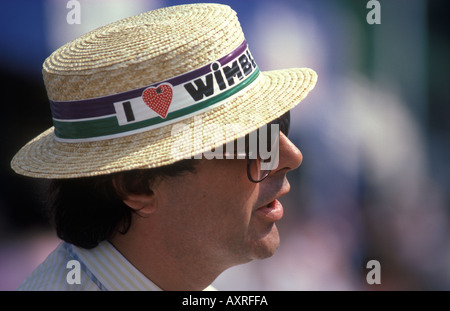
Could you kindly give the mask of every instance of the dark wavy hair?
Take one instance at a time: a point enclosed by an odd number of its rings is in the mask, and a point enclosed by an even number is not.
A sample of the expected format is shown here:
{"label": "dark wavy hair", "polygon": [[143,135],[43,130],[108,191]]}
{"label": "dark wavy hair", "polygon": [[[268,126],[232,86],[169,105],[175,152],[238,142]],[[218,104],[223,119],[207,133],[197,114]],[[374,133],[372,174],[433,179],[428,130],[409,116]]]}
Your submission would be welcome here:
{"label": "dark wavy hair", "polygon": [[55,227],[58,237],[67,242],[87,249],[95,247],[102,241],[108,239],[117,232],[125,234],[131,226],[132,216],[136,211],[127,206],[123,201],[127,193],[138,194],[151,194],[154,183],[162,178],[178,176],[186,172],[195,172],[196,160],[190,159],[179,161],[174,164],[158,168],[142,170],[135,170],[112,174],[70,179],[56,179],[51,181],[48,192],[49,214],[51,221]]}

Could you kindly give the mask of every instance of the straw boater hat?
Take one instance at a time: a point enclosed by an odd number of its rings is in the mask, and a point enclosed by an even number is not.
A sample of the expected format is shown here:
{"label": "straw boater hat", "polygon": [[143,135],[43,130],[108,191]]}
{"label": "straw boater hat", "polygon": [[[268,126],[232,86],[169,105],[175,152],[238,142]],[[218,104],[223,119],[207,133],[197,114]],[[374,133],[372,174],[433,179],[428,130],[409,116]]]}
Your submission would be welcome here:
{"label": "straw boater hat", "polygon": [[[112,23],[88,33],[64,45],[49,56],[43,64],[43,77],[50,102],[54,126],[31,141],[16,154],[11,163],[12,168],[19,174],[40,178],[70,178],[100,175],[128,170],[152,168],[171,164],[182,159],[189,158],[243,136],[279,117],[303,100],[316,83],[317,75],[312,69],[303,68],[261,72],[249,50],[235,12],[228,6],[216,4],[190,4],[158,9]],[[219,130],[231,125],[238,125],[233,136]]]}

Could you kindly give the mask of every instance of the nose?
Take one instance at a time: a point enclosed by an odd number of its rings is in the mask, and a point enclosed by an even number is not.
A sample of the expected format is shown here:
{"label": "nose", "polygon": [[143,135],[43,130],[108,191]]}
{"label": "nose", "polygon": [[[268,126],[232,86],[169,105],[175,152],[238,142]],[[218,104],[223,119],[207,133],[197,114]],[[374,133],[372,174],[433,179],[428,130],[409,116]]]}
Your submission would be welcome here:
{"label": "nose", "polygon": [[289,171],[294,169],[300,166],[303,160],[303,156],[301,152],[284,134],[280,132],[279,149],[279,156],[278,171],[285,170]]}

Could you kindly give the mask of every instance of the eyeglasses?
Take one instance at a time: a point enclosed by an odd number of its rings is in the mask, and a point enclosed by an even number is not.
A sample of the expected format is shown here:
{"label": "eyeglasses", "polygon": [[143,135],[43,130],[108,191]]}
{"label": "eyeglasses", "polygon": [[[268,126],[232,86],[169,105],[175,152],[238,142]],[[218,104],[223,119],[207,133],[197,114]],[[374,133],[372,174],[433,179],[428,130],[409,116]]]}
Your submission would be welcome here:
{"label": "eyeglasses", "polygon": [[[251,158],[249,149],[247,151],[247,175],[249,180],[254,183],[258,183],[262,181],[269,176],[271,170],[266,168],[271,166],[269,165],[263,165],[268,162],[273,161],[273,159],[262,159],[258,154],[255,159]],[[285,113],[285,114],[269,123],[265,126],[265,130],[259,129],[256,131],[257,141],[258,143],[257,150],[260,150],[259,142],[261,137],[260,135],[264,135],[264,131],[267,135],[266,140],[266,147],[269,142],[273,142],[272,135],[272,125],[278,124],[279,130],[287,137],[289,133],[290,121],[290,111]],[[276,133],[276,142],[278,145],[279,133]],[[270,149],[271,152],[274,147],[272,143]],[[248,134],[245,139],[248,141]]]}

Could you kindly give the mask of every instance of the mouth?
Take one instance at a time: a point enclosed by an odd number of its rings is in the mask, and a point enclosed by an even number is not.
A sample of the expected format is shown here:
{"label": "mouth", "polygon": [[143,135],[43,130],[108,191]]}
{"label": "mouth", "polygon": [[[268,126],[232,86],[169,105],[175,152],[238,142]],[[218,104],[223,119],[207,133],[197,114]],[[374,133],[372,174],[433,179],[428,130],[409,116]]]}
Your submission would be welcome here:
{"label": "mouth", "polygon": [[[254,211],[256,215],[260,216],[262,218],[267,221],[274,222],[281,220],[284,211],[283,206],[278,199],[283,196],[290,192],[290,185],[287,179],[284,176],[282,183],[279,187],[276,187],[277,191],[268,199],[273,199],[265,205],[259,207]],[[263,204],[268,201],[263,201]]]}
{"label": "mouth", "polygon": [[274,222],[280,220],[283,216],[283,207],[281,203],[276,199],[265,205],[256,209],[255,213],[259,215],[269,221]]}

